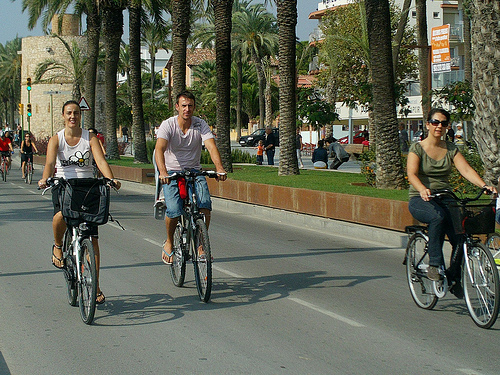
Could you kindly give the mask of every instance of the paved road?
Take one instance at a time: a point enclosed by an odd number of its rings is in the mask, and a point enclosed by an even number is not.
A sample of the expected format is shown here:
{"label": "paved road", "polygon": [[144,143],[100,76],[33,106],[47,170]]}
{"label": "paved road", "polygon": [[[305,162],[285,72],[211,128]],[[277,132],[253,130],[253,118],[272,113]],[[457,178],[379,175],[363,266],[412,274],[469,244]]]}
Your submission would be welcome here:
{"label": "paved road", "polygon": [[98,309],[94,326],[86,326],[81,322],[78,311],[67,304],[62,273],[50,265],[51,224],[49,220],[52,208],[49,197],[41,197],[35,186],[27,186],[20,178],[20,170],[13,170],[7,183],[0,182],[0,374],[234,374],[498,374],[500,360],[498,354],[499,322],[490,330],[481,330],[473,324],[462,301],[447,296],[433,311],[424,311],[414,305],[407,289],[402,261],[403,249],[291,225],[274,217],[272,222],[265,215],[243,214],[232,210],[215,208],[210,232],[215,259],[215,282],[212,302],[208,304],[198,302],[191,269],[184,289],[172,286],[166,266],[160,262],[160,244],[163,239],[163,223],[152,218],[152,194],[150,188],[128,183],[119,194],[112,197],[112,214],[128,229],[122,232],[114,223],[101,227],[100,235],[103,252],[102,287],[108,302]]}

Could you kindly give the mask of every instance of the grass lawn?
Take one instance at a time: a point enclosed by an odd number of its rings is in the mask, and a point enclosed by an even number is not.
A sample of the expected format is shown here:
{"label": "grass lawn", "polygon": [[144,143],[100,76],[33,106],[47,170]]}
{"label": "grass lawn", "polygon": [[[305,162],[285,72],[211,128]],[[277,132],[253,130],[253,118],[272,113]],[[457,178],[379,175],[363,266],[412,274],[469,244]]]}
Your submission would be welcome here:
{"label": "grass lawn", "polygon": [[[390,190],[378,189],[368,186],[364,186],[365,180],[364,176],[358,173],[332,172],[317,170],[301,170],[299,175],[287,176],[278,176],[277,169],[272,167],[241,164],[233,164],[233,172],[227,177],[231,179],[280,186],[284,186],[314,190],[382,198],[395,200],[408,201],[408,190]],[[119,160],[108,160],[109,165],[116,165],[143,168],[153,168],[153,164],[146,164],[134,163],[133,157],[123,157]],[[213,165],[203,165],[204,168],[213,168]]]}

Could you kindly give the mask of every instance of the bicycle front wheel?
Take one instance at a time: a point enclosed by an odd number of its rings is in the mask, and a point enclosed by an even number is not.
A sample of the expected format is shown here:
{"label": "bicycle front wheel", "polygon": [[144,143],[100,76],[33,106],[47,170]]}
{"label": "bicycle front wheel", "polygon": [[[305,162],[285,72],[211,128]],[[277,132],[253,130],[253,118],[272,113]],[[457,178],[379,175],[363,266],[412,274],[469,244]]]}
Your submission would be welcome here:
{"label": "bicycle front wheel", "polygon": [[195,274],[195,279],[198,292],[200,299],[204,302],[208,302],[210,298],[212,287],[212,258],[208,234],[208,230],[203,219],[197,219],[195,223],[194,237],[192,240],[193,245],[191,250]]}
{"label": "bicycle front wheel", "polygon": [[178,287],[182,287],[184,283],[185,278],[186,266],[186,259],[184,255],[182,243],[182,236],[183,228],[179,222],[175,229],[173,240],[173,255],[172,264],[170,268],[170,272],[172,280],[174,285]]}
{"label": "bicycle front wheel", "polygon": [[94,249],[91,240],[86,238],[82,240],[80,252],[80,265],[81,269],[80,280],[78,281],[79,303],[81,317],[85,324],[91,324],[94,318],[97,294],[97,274]]}
{"label": "bicycle front wheel", "polygon": [[408,243],[406,251],[406,257],[405,261],[408,285],[414,302],[421,308],[430,310],[435,306],[438,300],[437,296],[433,292],[433,286],[432,281],[425,276],[425,274],[429,264],[429,257],[426,251],[427,241],[421,233],[414,233],[411,237]]}
{"label": "bicycle front wheel", "polygon": [[500,235],[497,233],[493,233],[488,236],[486,243],[486,245],[492,254],[493,258],[494,258],[497,269],[500,271]]}
{"label": "bicycle front wheel", "polygon": [[2,164],[2,177],[4,182],[6,182],[7,178],[7,164],[5,160]]}
{"label": "bicycle front wheel", "polygon": [[72,306],[76,306],[76,303],[78,294],[76,284],[76,265],[74,261],[74,257],[73,252],[71,248],[72,244],[72,235],[70,229],[67,229],[64,235],[63,242],[63,253],[65,258],[65,262],[64,275],[67,285],[67,289],[68,303]]}
{"label": "bicycle front wheel", "polygon": [[471,317],[476,325],[482,328],[490,328],[496,321],[498,314],[500,299],[499,275],[492,254],[484,245],[477,243],[467,247],[467,252],[462,269],[462,276],[465,300]]}
{"label": "bicycle front wheel", "polygon": [[30,184],[32,183],[33,171],[33,167],[31,163],[28,163],[27,166],[26,177],[26,181],[29,185]]}

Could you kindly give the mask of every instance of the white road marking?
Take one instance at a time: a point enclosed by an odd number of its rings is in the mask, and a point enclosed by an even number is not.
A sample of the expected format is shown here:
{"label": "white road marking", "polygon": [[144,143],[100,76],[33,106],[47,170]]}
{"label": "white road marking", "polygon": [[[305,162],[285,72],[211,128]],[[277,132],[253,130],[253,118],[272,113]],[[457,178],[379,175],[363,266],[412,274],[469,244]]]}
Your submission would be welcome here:
{"label": "white road marking", "polygon": [[146,241],[156,246],[162,247],[162,243],[160,243],[154,240],[147,238],[142,238]]}
{"label": "white road marking", "polygon": [[229,276],[234,278],[243,279],[244,277],[240,275],[224,269],[217,266],[213,265],[213,269],[214,269]]}
{"label": "white road marking", "polygon": [[[310,303],[297,298],[288,297],[288,299],[303,306],[343,322],[348,324],[354,327],[366,327],[362,324],[357,322],[337,314],[327,310],[314,305]],[[214,269],[231,277],[239,279],[243,279],[243,276],[233,272],[229,271],[217,266],[213,265],[213,269]],[[163,246],[159,242],[148,238],[142,238],[146,241],[156,246]]]}
{"label": "white road marking", "polygon": [[366,327],[362,324],[332,312],[300,299],[291,297],[288,297],[288,299],[301,305],[328,316],[348,324],[354,327]]}
{"label": "white road marking", "polygon": [[456,370],[467,375],[481,375],[481,373],[476,370],[468,369],[458,369]]}

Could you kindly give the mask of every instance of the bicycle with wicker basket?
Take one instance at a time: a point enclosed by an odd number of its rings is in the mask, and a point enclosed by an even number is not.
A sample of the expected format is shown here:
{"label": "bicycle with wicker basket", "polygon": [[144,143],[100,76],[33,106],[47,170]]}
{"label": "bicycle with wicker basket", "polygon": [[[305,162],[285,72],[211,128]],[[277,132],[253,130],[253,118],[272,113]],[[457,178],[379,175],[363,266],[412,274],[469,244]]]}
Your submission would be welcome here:
{"label": "bicycle with wicker basket", "polygon": [[[463,257],[461,265],[461,281],[465,299],[469,313],[475,324],[482,328],[490,328],[495,322],[497,318],[500,304],[500,294],[499,274],[493,257],[491,253],[476,235],[493,233],[495,226],[495,200],[482,201],[478,199],[488,190],[484,189],[474,198],[459,198],[451,191],[446,189],[434,191],[430,197],[440,199],[445,198],[451,198],[453,202],[449,207],[455,232],[459,235],[459,241],[457,247],[452,251],[463,251]],[[404,263],[406,267],[407,279],[412,298],[417,305],[424,309],[432,309],[440,298],[445,296],[450,287],[446,278],[446,274],[442,272],[440,281],[432,281],[427,276],[427,270],[429,266],[429,258],[427,250],[428,237],[427,232],[427,226],[415,225],[406,227],[406,231],[410,237],[407,246]]]}

